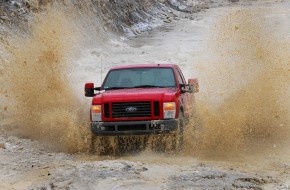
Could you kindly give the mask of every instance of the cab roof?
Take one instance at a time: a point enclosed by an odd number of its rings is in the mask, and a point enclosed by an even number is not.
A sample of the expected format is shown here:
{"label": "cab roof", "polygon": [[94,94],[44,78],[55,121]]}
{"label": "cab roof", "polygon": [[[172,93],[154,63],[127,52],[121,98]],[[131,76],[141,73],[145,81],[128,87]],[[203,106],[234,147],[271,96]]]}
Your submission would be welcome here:
{"label": "cab roof", "polygon": [[135,65],[131,64],[133,65],[117,66],[110,69],[111,70],[121,69],[134,68],[159,68],[157,67],[165,68],[163,67],[168,68],[173,68],[178,66],[175,64],[133,64]]}

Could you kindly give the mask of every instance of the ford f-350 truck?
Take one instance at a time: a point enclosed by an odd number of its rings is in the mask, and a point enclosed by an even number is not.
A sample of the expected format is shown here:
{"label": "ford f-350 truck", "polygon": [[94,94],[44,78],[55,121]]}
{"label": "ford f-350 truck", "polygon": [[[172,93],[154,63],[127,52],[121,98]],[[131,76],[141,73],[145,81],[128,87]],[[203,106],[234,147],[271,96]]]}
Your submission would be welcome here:
{"label": "ford f-350 truck", "polygon": [[187,83],[179,67],[174,64],[145,64],[141,65],[136,65],[122,66],[111,68],[100,87],[94,87],[94,83],[85,83],[85,97],[93,97],[92,104],[90,112],[91,128],[92,133],[97,136],[146,135],[151,134],[178,133],[178,140],[183,143],[184,118],[188,116],[193,106],[194,98],[194,93],[199,91],[197,79],[189,79]]}

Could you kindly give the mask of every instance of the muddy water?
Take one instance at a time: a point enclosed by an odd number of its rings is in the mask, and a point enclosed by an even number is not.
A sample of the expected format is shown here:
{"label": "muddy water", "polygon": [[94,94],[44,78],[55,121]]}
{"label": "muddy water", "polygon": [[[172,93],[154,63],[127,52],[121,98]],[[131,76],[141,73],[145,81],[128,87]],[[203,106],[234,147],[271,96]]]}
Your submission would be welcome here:
{"label": "muddy water", "polygon": [[[281,7],[252,7],[250,8],[233,8],[216,20],[214,25],[209,35],[209,39],[204,50],[207,54],[199,59],[198,67],[202,67],[201,78],[205,86],[205,93],[201,92],[204,96],[198,105],[198,113],[202,120],[202,130],[198,132],[196,142],[198,142],[192,146],[200,150],[196,151],[210,156],[217,155],[222,155],[261,152],[272,149],[277,146],[287,147],[289,143],[288,139],[289,135],[289,80],[289,64],[290,42],[284,39],[286,34],[279,36],[274,33],[288,30],[273,15],[280,11],[282,12]],[[190,152],[192,144],[187,148]]]}
{"label": "muddy water", "polygon": [[[33,36],[16,40],[20,44],[10,49],[12,59],[6,63],[7,71],[4,80],[11,82],[6,88],[7,95],[18,94],[14,99],[7,99],[4,109],[13,116],[12,125],[17,127],[21,135],[36,139],[41,139],[60,150],[69,151],[86,151],[89,143],[89,132],[87,126],[87,113],[89,101],[81,98],[84,82],[93,81],[98,85],[108,69],[113,66],[135,63],[160,63],[169,62],[178,64],[184,72],[186,77],[198,77],[201,84],[201,91],[197,96],[196,118],[192,119],[187,133],[184,155],[229,155],[266,149],[264,147],[284,146],[284,140],[288,138],[289,114],[289,40],[284,23],[289,16],[283,7],[261,6],[221,8],[197,15],[195,20],[181,20],[165,26],[158,31],[149,32],[136,38],[126,39],[113,38],[104,45],[97,40],[89,43],[88,39],[93,29],[86,25],[83,36],[77,29],[79,23],[75,16],[69,19],[66,14],[74,15],[69,11],[65,14],[53,9],[49,9],[45,16],[39,16],[32,26]],[[82,46],[84,50],[78,51]]]}
{"label": "muddy water", "polygon": [[[289,144],[287,140],[289,123],[289,47],[290,37],[288,33],[289,29],[287,24],[290,17],[288,4],[250,7],[230,7],[214,9],[199,14],[195,20],[181,20],[165,26],[161,31],[156,31],[131,39],[108,40],[106,47],[96,43],[93,49],[90,45],[80,52],[75,50],[74,44],[82,40],[75,28],[75,22],[70,20],[56,12],[47,17],[39,17],[37,24],[33,26],[34,36],[25,40],[19,40],[18,48],[12,49],[11,61],[6,62],[12,66],[6,74],[12,85],[7,87],[6,99],[15,94],[14,102],[9,102],[5,110],[13,116],[7,127],[17,126],[20,135],[41,141],[61,151],[86,151],[88,138],[85,118],[89,107],[90,100],[82,98],[83,82],[93,81],[100,85],[102,67],[103,75],[111,66],[135,63],[157,63],[170,62],[179,64],[187,78],[196,77],[200,78],[201,92],[196,95],[198,122],[191,120],[191,130],[187,131],[185,152],[179,155],[157,153],[149,151],[121,157],[99,156],[87,154],[76,154],[72,157],[67,154],[46,153],[42,150],[36,148],[28,141],[15,138],[0,137],[13,145],[5,144],[8,149],[1,152],[8,158],[2,158],[3,163],[1,180],[6,179],[3,187],[13,187],[23,190],[23,181],[38,184],[42,181],[48,181],[59,187],[81,189],[88,186],[103,189],[139,187],[144,189],[215,188],[215,182],[219,182],[220,187],[228,188],[244,181],[244,189],[249,182],[255,182],[252,187],[259,187],[265,183],[275,183],[283,189],[288,188],[289,175]],[[30,169],[34,166],[40,170],[23,179],[20,174],[10,178],[3,173],[16,170],[21,174]],[[263,176],[269,175],[278,181],[252,176],[253,172]],[[9,162],[11,155],[23,163]],[[203,185],[194,182],[198,179],[203,180]],[[37,176],[42,180],[33,180]],[[46,80],[45,86],[41,81]]]}
{"label": "muddy water", "polygon": [[1,78],[5,96],[6,111],[8,123],[6,127],[15,131],[20,136],[38,140],[43,143],[54,149],[71,152],[87,150],[88,133],[86,120],[80,120],[81,117],[85,117],[84,112],[81,106],[81,102],[74,93],[70,83],[69,77],[71,73],[70,62],[75,53],[75,45],[81,38],[75,31],[72,21],[65,17],[65,15],[58,10],[50,9],[42,15],[38,15],[31,27],[32,33],[29,37],[17,36],[11,40],[13,45],[8,48],[10,55],[10,59],[2,65],[5,71]]}
{"label": "muddy water", "polygon": [[[149,34],[129,41],[132,46],[139,49],[128,47],[120,53],[119,62],[112,58],[108,57],[107,61],[116,64],[137,63],[152,62],[156,63],[169,62],[178,63],[185,72],[186,77],[198,77],[201,85],[201,90],[197,97],[197,113],[199,121],[191,120],[191,129],[187,131],[186,136],[185,150],[180,156],[145,152],[137,155],[114,158],[115,159],[123,159],[136,162],[140,161],[160,165],[171,165],[188,166],[200,161],[212,164],[217,164],[224,169],[235,169],[245,172],[253,172],[272,175],[282,180],[289,177],[287,170],[289,162],[289,90],[289,61],[290,49],[288,27],[285,23],[290,16],[283,6],[259,6],[257,7],[244,7],[220,8],[203,14],[203,19],[198,18],[194,21],[181,20],[173,30],[166,28],[161,32],[153,35]],[[134,52],[131,56],[126,52]]]}
{"label": "muddy water", "polygon": [[285,20],[289,19],[289,15],[282,6],[256,5],[258,6],[222,8],[203,14],[204,20],[197,17],[195,21],[182,20],[172,29],[165,27],[161,33],[144,35],[135,39],[130,39],[129,44],[136,48],[127,47],[120,52],[115,52],[119,55],[117,60],[111,57],[107,57],[106,62],[115,65],[131,63],[154,63],[171,62],[179,64],[187,77],[198,77],[201,84],[201,91],[197,96],[197,111],[198,121],[192,118],[190,128],[187,133],[184,155],[206,156],[210,158],[228,156],[246,156],[255,153],[264,155],[276,151],[278,146],[282,150],[288,146],[289,126],[289,55],[290,48],[288,30]]}

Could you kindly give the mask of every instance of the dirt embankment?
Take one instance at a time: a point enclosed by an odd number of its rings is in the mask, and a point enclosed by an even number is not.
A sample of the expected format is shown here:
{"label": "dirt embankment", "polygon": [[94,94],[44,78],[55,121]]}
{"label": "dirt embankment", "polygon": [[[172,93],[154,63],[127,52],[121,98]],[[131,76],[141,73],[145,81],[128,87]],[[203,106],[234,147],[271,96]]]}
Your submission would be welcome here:
{"label": "dirt embankment", "polygon": [[[9,0],[5,1],[0,1],[0,7],[1,11],[0,20],[1,23],[9,23],[13,25],[18,24],[23,24],[32,19],[36,13],[44,12],[48,7],[54,7],[60,11],[66,12],[68,17],[76,16],[90,16],[94,22],[99,23],[99,27],[107,32],[110,31],[121,34],[134,35],[146,30],[149,30],[155,27],[162,25],[163,22],[168,23],[175,19],[178,19],[179,14],[175,11],[191,13],[198,12],[209,7],[211,5],[206,1],[185,1],[181,0],[177,1],[167,0],[159,0],[133,1],[128,0],[122,1],[69,1],[39,0],[18,0],[14,1]],[[97,31],[100,28],[96,28]]]}

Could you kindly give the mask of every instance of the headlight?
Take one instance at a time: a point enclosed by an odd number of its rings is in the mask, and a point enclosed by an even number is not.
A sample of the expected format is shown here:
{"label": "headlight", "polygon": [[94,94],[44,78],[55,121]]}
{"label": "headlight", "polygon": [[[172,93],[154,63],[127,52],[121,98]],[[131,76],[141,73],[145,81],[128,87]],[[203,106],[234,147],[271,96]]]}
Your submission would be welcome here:
{"label": "headlight", "polygon": [[94,121],[101,121],[102,115],[101,105],[93,105],[91,108],[91,120]]}
{"label": "headlight", "polygon": [[164,104],[163,102],[163,107],[164,119],[175,118],[176,112],[176,106],[175,102],[165,102]]}

